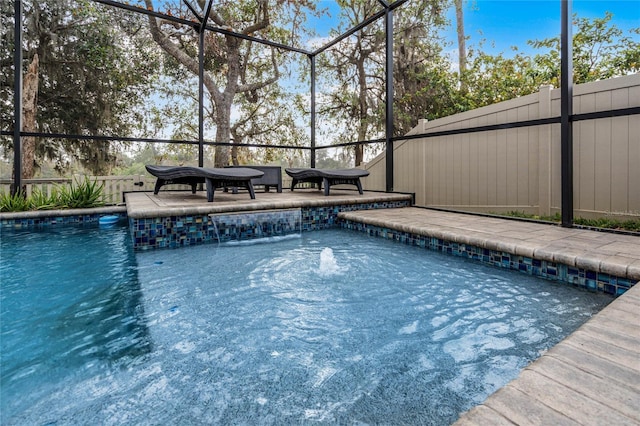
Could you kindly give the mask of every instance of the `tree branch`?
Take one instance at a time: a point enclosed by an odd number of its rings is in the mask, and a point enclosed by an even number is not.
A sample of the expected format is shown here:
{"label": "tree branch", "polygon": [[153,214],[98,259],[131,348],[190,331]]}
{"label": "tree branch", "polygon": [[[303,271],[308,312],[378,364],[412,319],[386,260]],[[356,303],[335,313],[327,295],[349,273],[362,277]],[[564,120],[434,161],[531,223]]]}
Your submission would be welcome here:
{"label": "tree branch", "polygon": [[[199,75],[199,62],[196,58],[192,58],[179,48],[180,47],[170,40],[168,36],[161,30],[158,24],[158,20],[154,17],[150,15],[148,17],[150,30],[153,38],[163,50],[196,75]],[[221,97],[220,91],[217,85],[211,77],[206,72],[204,75],[204,83],[212,97],[217,98]],[[152,0],[145,0],[145,4],[148,9],[152,9],[153,5]]]}

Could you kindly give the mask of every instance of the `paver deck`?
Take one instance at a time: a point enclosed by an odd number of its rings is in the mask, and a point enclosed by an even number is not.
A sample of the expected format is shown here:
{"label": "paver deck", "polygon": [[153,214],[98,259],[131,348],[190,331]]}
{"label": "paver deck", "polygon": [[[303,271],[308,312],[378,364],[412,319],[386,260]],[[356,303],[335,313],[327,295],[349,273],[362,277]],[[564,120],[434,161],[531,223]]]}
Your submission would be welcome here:
{"label": "paver deck", "polygon": [[281,193],[256,191],[256,199],[250,199],[248,193],[243,191],[237,193],[216,191],[214,202],[208,203],[206,199],[206,194],[202,192],[193,193],[182,191],[160,191],[157,195],[147,192],[134,192],[126,195],[127,213],[130,218],[159,217],[165,215],[203,214],[222,213],[263,210],[329,206],[342,204],[377,203],[411,200],[411,195],[405,194],[391,194],[379,192],[366,192],[361,196],[357,191],[336,189],[332,188],[329,196],[324,196],[322,191],[314,189],[306,189],[291,191],[286,190]]}
{"label": "paver deck", "polygon": [[[463,414],[456,424],[460,426],[475,425],[640,425],[640,285],[635,285],[577,330],[522,371],[517,378],[490,396],[485,402]],[[549,225],[415,208],[403,208],[340,213],[341,218],[482,247],[558,262],[588,267],[640,280],[640,237],[564,228]]]}

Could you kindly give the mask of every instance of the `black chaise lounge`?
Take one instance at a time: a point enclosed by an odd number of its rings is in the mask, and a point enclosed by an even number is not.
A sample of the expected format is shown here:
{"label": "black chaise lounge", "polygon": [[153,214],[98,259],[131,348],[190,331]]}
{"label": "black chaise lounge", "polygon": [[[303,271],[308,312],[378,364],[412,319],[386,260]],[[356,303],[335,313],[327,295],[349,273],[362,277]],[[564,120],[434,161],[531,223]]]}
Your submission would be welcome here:
{"label": "black chaise lounge", "polygon": [[206,168],[186,166],[165,166],[145,165],[147,171],[157,178],[154,190],[154,194],[158,194],[159,190],[163,185],[170,184],[185,184],[190,185],[192,189],[192,194],[196,192],[197,184],[206,182],[207,196],[208,202],[212,202],[214,197],[214,192],[216,188],[234,187],[240,187],[248,189],[251,199],[255,199],[255,194],[251,179],[263,177],[264,172],[255,169],[245,168]]}
{"label": "black chaise lounge", "polygon": [[321,189],[324,183],[324,195],[329,196],[330,186],[334,185],[345,184],[355,185],[358,189],[359,193],[363,194],[360,178],[370,175],[368,171],[356,168],[350,169],[327,169],[305,168],[286,168],[285,171],[292,179],[291,190],[293,191],[295,186],[299,183],[306,182],[310,182],[318,185],[318,189]]}

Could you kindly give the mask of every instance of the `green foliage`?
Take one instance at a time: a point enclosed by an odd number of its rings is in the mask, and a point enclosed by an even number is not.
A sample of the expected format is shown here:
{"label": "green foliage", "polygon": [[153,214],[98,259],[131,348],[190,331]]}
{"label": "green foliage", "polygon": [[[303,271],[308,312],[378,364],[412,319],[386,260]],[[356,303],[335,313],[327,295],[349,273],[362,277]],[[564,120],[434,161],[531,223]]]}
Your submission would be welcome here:
{"label": "green foliage", "polygon": [[31,203],[20,191],[12,195],[0,191],[0,212],[15,212],[26,211],[31,209]]}
{"label": "green foliage", "polygon": [[55,209],[59,207],[59,194],[58,189],[54,187],[50,195],[48,195],[43,191],[37,187],[33,189],[28,201],[30,202],[30,209],[41,210],[48,210]]}
{"label": "green foliage", "polygon": [[69,186],[56,186],[49,195],[37,188],[34,189],[29,197],[25,197],[22,193],[17,193],[13,195],[0,192],[0,212],[16,212],[34,210],[43,210],[100,207],[104,205],[104,194],[103,196],[104,185],[98,185],[96,181],[90,181],[86,176],[84,181],[79,183],[73,183]]}
{"label": "green foliage", "polygon": [[[160,69],[157,52],[150,48],[152,44],[147,34],[139,29],[147,22],[142,15],[134,14],[86,0],[61,0],[46,2],[23,0],[23,16],[25,64],[29,63],[37,52],[39,59],[39,84],[36,119],[39,131],[45,132],[88,135],[109,135],[132,136],[146,132],[147,118],[145,102]],[[107,173],[115,158],[112,142],[50,138],[36,140],[36,162],[38,166],[49,160],[54,161],[58,171],[65,171],[74,160],[96,175]],[[0,103],[9,105],[14,97],[12,91],[14,72],[12,66],[2,66],[0,70]],[[8,28],[13,25],[13,2],[2,1],[0,5],[0,22]],[[0,58],[10,58],[13,51],[13,31],[7,31],[0,46]],[[12,123],[12,108],[0,108],[0,123]],[[0,141],[7,150],[7,154],[12,155],[12,143],[9,139]]]}
{"label": "green foliage", "polygon": [[[468,90],[464,92],[453,89],[454,85],[449,82],[451,103],[440,108],[434,119],[453,113],[473,109],[537,92],[542,85],[560,86],[560,36],[541,40],[528,41],[528,45],[542,52],[532,56],[524,54],[513,48],[513,55],[509,57],[502,53],[495,55],[488,54],[480,47],[469,50],[468,69],[460,78],[465,83]],[[632,34],[640,34],[640,27],[629,31],[631,35],[627,36],[611,22],[612,15],[608,12],[604,18],[587,19],[574,17],[575,30],[573,38],[573,55],[574,83],[578,84],[620,76],[640,71],[640,41]]]}
{"label": "green foliage", "polygon": [[[588,227],[627,231],[640,232],[640,219],[623,220],[609,217],[605,217],[593,219],[578,217],[573,220],[575,225],[578,225]],[[538,220],[550,222],[560,223],[562,219],[559,212],[552,216],[543,216],[530,214],[520,211],[511,211],[501,215],[512,217]]]}
{"label": "green foliage", "polygon": [[[623,31],[610,22],[613,16],[608,11],[603,18],[596,18],[592,20],[574,17],[574,25],[578,27],[573,36],[573,60],[574,83],[578,84],[610,78],[640,71],[640,42],[632,37],[624,35]],[[549,49],[547,53],[535,55],[533,69],[537,74],[537,78],[545,83],[559,87],[560,79],[560,37],[529,41],[530,45],[537,49]],[[640,34],[640,28],[634,28],[631,33]]]}
{"label": "green foliage", "polygon": [[600,228],[640,232],[640,219],[630,220],[621,220],[612,218],[608,218],[603,218],[593,219],[577,218],[573,221],[577,225]]}
{"label": "green foliage", "polygon": [[[198,134],[197,105],[198,34],[194,29],[158,19],[159,32],[154,43],[149,18],[87,0],[62,0],[43,2],[23,0],[25,66],[37,52],[40,59],[40,84],[37,113],[38,131],[59,133],[159,137],[171,129],[173,139],[196,139]],[[453,72],[446,45],[437,33],[443,26],[448,2],[428,0],[405,3],[394,11],[394,137],[407,133],[421,118],[434,119],[536,92],[543,83],[559,87],[560,37],[528,42],[539,54],[528,55],[515,51],[496,55],[487,54],[481,46],[469,49],[466,72]],[[207,31],[205,41],[205,138],[223,142],[272,144],[298,146],[308,144],[308,80],[294,88],[291,75],[308,75],[309,59],[304,55],[285,54],[277,49]],[[321,144],[380,138],[384,133],[385,109],[383,20],[375,22],[318,56],[318,83],[324,85],[319,102],[318,127]],[[640,27],[626,35],[612,23],[611,13],[599,19],[574,18],[574,82],[581,83],[640,71]],[[300,47],[301,34],[314,31],[305,27],[310,15],[318,15],[320,2],[310,0],[290,1],[237,0],[214,3],[210,20],[216,27]],[[112,173],[117,156],[117,142],[62,139],[37,139],[36,156],[38,166],[51,159],[59,170],[69,170],[71,161],[96,174]],[[341,9],[337,34],[352,27],[381,9],[380,0],[336,0]],[[230,161],[245,162],[293,161],[302,156],[301,151],[277,152],[267,149],[234,149]],[[13,3],[0,1],[0,25],[7,30],[0,47],[0,57],[11,58],[13,47]],[[157,154],[185,165],[197,159],[197,146],[170,144]],[[13,70],[9,60],[0,70],[0,104],[12,104]],[[191,16],[184,2],[155,2],[149,0],[135,2],[177,16]],[[3,130],[9,130],[13,119],[11,108],[1,108],[0,115]],[[7,157],[13,156],[11,138],[0,138],[0,152]],[[356,158],[364,156],[361,150],[352,154]],[[216,147],[217,155],[228,147]],[[220,165],[218,156],[209,158]],[[191,2],[202,8],[204,2]],[[43,198],[37,204],[48,205]]]}
{"label": "green foliage", "polygon": [[59,206],[62,208],[89,208],[102,206],[105,204],[103,194],[104,184],[98,185],[96,181],[90,181],[86,176],[84,181],[80,183],[73,183],[69,186],[63,186],[59,187]]}

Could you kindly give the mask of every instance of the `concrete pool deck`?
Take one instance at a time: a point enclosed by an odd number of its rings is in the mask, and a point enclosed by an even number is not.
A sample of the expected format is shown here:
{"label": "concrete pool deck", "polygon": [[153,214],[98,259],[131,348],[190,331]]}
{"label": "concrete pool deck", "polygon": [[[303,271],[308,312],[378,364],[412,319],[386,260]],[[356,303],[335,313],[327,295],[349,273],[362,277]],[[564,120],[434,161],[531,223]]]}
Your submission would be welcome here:
{"label": "concrete pool deck", "polygon": [[[481,404],[461,415],[457,425],[544,424],[564,425],[579,424],[593,424],[640,425],[640,285],[636,285],[615,300],[576,331],[523,370],[520,376],[490,396]],[[442,239],[575,266],[640,281],[640,238],[635,236],[567,228],[544,224],[410,207],[340,212],[339,218]],[[257,200],[250,200],[248,194],[217,193],[214,203],[203,202],[204,195],[183,193],[137,194],[127,200],[129,215],[147,215],[183,212],[220,212],[291,208],[307,205],[327,205],[357,201],[378,202],[397,199],[402,195],[365,192],[363,197],[352,191],[332,190],[329,198],[314,190],[286,191],[282,193],[257,193]]]}
{"label": "concrete pool deck", "polygon": [[377,203],[385,203],[404,200],[411,202],[412,196],[408,194],[390,194],[379,192],[366,192],[361,196],[357,191],[336,189],[332,188],[329,196],[325,197],[321,191],[313,189],[305,189],[292,191],[285,189],[281,194],[274,191],[264,192],[256,189],[256,199],[251,199],[247,191],[239,191],[236,195],[231,192],[215,191],[214,202],[207,202],[206,193],[200,191],[195,194],[183,191],[160,191],[158,195],[148,192],[135,192],[126,194],[127,215],[131,218],[158,217],[168,215],[228,213],[307,207],[320,207],[344,204]]}

